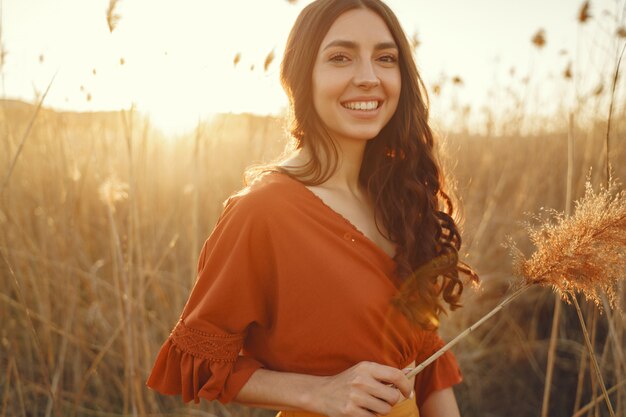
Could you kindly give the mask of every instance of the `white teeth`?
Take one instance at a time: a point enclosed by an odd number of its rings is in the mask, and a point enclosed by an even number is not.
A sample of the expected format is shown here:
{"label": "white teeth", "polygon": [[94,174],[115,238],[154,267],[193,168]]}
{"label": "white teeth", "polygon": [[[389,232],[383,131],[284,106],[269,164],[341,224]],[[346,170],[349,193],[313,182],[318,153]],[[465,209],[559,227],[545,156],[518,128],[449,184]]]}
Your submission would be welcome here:
{"label": "white teeth", "polygon": [[349,109],[356,110],[373,110],[377,108],[379,104],[378,101],[364,101],[360,102],[348,102],[343,104],[344,107]]}

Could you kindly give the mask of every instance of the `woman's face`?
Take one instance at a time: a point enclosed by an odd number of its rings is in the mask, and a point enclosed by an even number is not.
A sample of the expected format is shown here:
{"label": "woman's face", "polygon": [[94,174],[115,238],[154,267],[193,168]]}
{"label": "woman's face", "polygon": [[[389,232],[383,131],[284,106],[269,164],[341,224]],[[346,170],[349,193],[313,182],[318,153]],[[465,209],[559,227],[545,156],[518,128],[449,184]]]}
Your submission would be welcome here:
{"label": "woman's face", "polygon": [[314,107],[322,121],[334,139],[338,141],[353,140],[365,141],[374,138],[389,121],[397,108],[401,85],[398,50],[393,38],[384,21],[375,13],[368,9],[354,9],[340,15],[332,25],[322,42],[314,65],[312,78]]}

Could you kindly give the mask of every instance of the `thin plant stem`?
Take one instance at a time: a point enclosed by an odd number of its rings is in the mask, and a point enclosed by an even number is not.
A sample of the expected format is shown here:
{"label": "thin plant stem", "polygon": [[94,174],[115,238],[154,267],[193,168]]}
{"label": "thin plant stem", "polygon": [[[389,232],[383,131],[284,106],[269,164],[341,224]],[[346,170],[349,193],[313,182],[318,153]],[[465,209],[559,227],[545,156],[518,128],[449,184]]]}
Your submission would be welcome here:
{"label": "thin plant stem", "polygon": [[602,377],[599,366],[596,359],[591,341],[588,334],[581,309],[575,296],[572,296],[571,298],[576,309],[581,327],[583,332],[586,345],[589,352],[590,359],[592,363],[606,402],[611,417],[616,417],[614,412]]}
{"label": "thin plant stem", "polygon": [[[554,311],[549,344],[545,378],[541,417],[547,417],[548,415],[550,397],[554,365],[555,363],[558,334],[562,303],[559,297],[555,295]],[[569,216],[571,212],[573,173],[573,113],[570,112],[569,117],[568,127],[567,148],[568,150],[565,205],[565,214]]]}
{"label": "thin plant stem", "polygon": [[556,348],[558,336],[558,329],[560,320],[561,306],[562,302],[557,294],[555,296],[554,311],[552,321],[552,325],[548,350],[548,354],[544,387],[541,416],[544,417],[548,417],[549,405],[553,372],[556,355]]}
{"label": "thin plant stem", "polygon": [[[573,413],[576,413],[580,408],[582,400],[584,383],[587,370],[587,356],[588,352],[585,348],[581,352],[580,362],[579,366],[577,382],[576,395],[574,404]],[[588,302],[587,305],[588,309],[586,312],[588,315],[588,310],[591,308]]]}
{"label": "thin plant stem", "polygon": [[611,124],[615,95],[616,86],[618,81],[621,63],[622,58],[626,49],[626,41],[622,48],[622,50],[617,61],[613,79],[612,86],[611,98],[609,107],[609,111],[607,123],[606,140],[606,175],[607,187],[610,180],[610,150],[609,145]]}
{"label": "thin plant stem", "polygon": [[[603,400],[605,396],[597,396],[590,402],[574,413],[571,417],[580,417],[586,412],[590,410]],[[621,387],[626,384],[626,380],[624,380],[615,385],[606,391],[611,394]]]}
{"label": "thin plant stem", "polygon": [[576,393],[574,405],[574,414],[580,409],[580,404],[582,400],[582,394],[583,386],[585,378],[586,370],[587,359],[586,354],[587,356],[587,350],[582,350],[581,356],[578,376]]}
{"label": "thin plant stem", "polygon": [[530,288],[533,284],[525,284],[519,288],[512,294],[500,303],[488,313],[449,342],[423,362],[405,375],[409,379],[416,375],[441,356],[469,334],[502,309],[510,302]]}
{"label": "thin plant stem", "polygon": [[5,384],[2,399],[2,412],[0,415],[0,417],[6,417],[6,412],[8,407],[9,389],[11,385],[12,362],[10,359],[5,371],[6,372],[4,380]]}
{"label": "thin plant stem", "polygon": [[[39,360],[40,361],[39,366],[41,366],[44,376],[42,381],[45,385],[45,389],[48,399],[54,400],[54,395],[50,383],[50,374],[41,345],[40,340],[35,329],[34,322],[31,316],[31,311],[27,304],[22,288],[14,271],[11,265],[3,252],[0,250],[0,255],[6,265],[13,280],[14,289],[20,304],[24,310],[29,325],[29,329],[32,335],[32,339],[34,342],[34,349]],[[16,365],[15,367],[15,374],[19,388],[19,373]],[[20,401],[22,399],[20,391]]]}
{"label": "thin plant stem", "polygon": [[9,181],[16,164],[17,160],[21,153],[24,144],[29,135],[32,128],[41,108],[44,101],[50,89],[57,74],[55,73],[47,87],[38,104],[30,120],[26,130],[23,135],[17,150],[13,157],[10,165],[3,182],[0,188],[0,195],[2,194],[7,185]]}

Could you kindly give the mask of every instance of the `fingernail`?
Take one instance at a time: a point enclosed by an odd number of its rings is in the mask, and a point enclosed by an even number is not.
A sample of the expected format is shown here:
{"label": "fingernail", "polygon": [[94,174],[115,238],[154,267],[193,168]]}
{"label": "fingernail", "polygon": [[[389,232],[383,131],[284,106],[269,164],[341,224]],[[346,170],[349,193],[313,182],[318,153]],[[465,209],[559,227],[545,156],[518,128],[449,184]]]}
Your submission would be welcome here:
{"label": "fingernail", "polygon": [[402,371],[405,373],[412,371],[415,368],[407,367],[409,368],[404,368]]}

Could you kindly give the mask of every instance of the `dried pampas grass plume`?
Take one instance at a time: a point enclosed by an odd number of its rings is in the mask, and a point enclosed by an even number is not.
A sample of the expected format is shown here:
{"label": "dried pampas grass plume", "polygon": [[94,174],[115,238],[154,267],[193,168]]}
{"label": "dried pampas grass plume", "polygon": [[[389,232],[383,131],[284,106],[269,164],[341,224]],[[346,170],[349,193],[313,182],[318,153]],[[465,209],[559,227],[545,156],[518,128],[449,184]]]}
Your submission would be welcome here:
{"label": "dried pampas grass plume", "polygon": [[537,250],[529,257],[525,257],[512,243],[511,247],[514,259],[514,271],[529,284],[550,285],[567,302],[577,293],[582,293],[590,301],[594,302],[598,308],[602,308],[601,292],[607,295],[611,308],[617,308],[618,296],[617,287],[626,270],[626,191],[619,191],[616,181],[611,180],[608,187],[595,192],[588,181],[584,197],[576,203],[574,215],[568,216],[555,212],[546,211],[548,218],[537,226],[527,225],[529,236]]}
{"label": "dried pampas grass plume", "polygon": [[589,1],[585,1],[581,7],[579,11],[578,20],[581,24],[584,23],[591,18],[590,9],[590,3]]}
{"label": "dried pampas grass plume", "polygon": [[545,46],[546,42],[546,36],[545,31],[544,29],[540,29],[532,36],[531,41],[538,49],[542,49]]}
{"label": "dried pampas grass plume", "polygon": [[265,59],[264,64],[264,71],[267,72],[269,68],[275,57],[274,51],[273,50],[269,52]]}
{"label": "dried pampas grass plume", "polygon": [[[608,296],[610,308],[617,308],[618,297],[617,288],[620,279],[624,279],[624,272],[626,268],[626,191],[618,191],[618,182],[611,179],[607,188],[602,188],[596,193],[588,181],[584,197],[575,203],[575,213],[569,217],[555,211],[547,212],[551,215],[535,227],[527,226],[530,238],[537,250],[529,257],[525,257],[511,240],[508,244],[514,256],[514,269],[524,279],[515,291],[474,324],[462,332],[406,375],[409,379],[421,371],[520,295],[537,284],[551,286],[567,301],[573,301],[577,307],[575,295],[580,292],[599,307],[602,307],[600,295],[602,291]],[[598,379],[602,382],[598,365],[594,362]],[[607,404],[611,411],[606,390],[602,384]],[[589,352],[594,352],[587,339]]]}
{"label": "dried pampas grass plume", "polygon": [[113,174],[102,183],[99,188],[98,191],[100,199],[114,214],[115,211],[115,204],[128,198],[129,185],[119,180],[117,176]]}
{"label": "dried pampas grass plume", "polygon": [[417,32],[414,32],[410,39],[410,43],[413,50],[416,50],[421,44],[421,42]]}
{"label": "dried pampas grass plume", "polygon": [[121,17],[120,15],[115,12],[115,9],[119,0],[110,0],[107,10],[106,14],[107,24],[111,34],[115,29]]}
{"label": "dried pampas grass plume", "polygon": [[573,78],[572,69],[572,65],[571,61],[570,61],[567,66],[563,73],[563,77],[566,79],[571,79]]}

